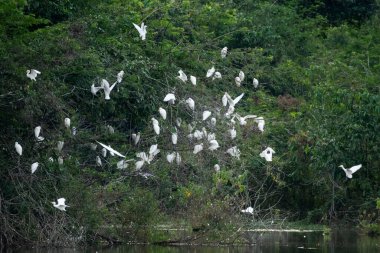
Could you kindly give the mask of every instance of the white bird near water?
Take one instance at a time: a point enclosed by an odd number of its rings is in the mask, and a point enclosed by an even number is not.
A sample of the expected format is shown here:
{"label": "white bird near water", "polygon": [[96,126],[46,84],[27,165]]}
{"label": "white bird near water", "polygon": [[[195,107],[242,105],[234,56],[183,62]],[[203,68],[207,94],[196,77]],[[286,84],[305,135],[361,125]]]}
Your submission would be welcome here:
{"label": "white bird near water", "polygon": [[213,76],[215,72],[215,70],[214,65],[210,70],[209,68],[206,74],[207,79],[208,78]]}
{"label": "white bird near water", "polygon": [[195,101],[191,98],[189,98],[185,101],[186,103],[192,111],[193,110],[195,109]]}
{"label": "white bird near water", "polygon": [[341,168],[342,168],[345,173],[347,178],[351,179],[352,178],[352,174],[359,170],[362,166],[362,164],[359,164],[347,169],[345,169],[343,165],[338,166]]}
{"label": "white bird near water", "polygon": [[243,213],[253,214],[253,210],[254,211],[252,207],[249,207],[243,210],[240,211]]}
{"label": "white bird near water", "polygon": [[178,77],[177,75],[177,78],[184,82],[187,82],[188,79],[186,74],[181,70],[178,71],[179,75]]}
{"label": "white bird near water", "polygon": [[239,74],[238,78],[239,77],[241,81],[242,82],[243,82],[245,78],[245,75],[243,71],[240,71]]}
{"label": "white bird near water", "polygon": [[69,206],[65,204],[66,199],[64,198],[60,198],[56,200],[58,201],[56,202],[51,202],[53,205],[55,207],[62,211],[66,211],[65,208],[68,207],[69,207]]}
{"label": "white bird near water", "polygon": [[31,80],[36,81],[36,78],[38,74],[41,74],[41,72],[37,70],[33,69],[29,70],[27,70],[27,72],[26,76],[31,79]]}
{"label": "white bird near water", "polygon": [[143,41],[146,39],[147,29],[146,31],[147,26],[146,26],[143,21],[141,24],[141,26],[136,25],[138,24],[133,23],[134,27],[136,28],[139,33],[139,35]]}
{"label": "white bird near water", "polygon": [[194,146],[193,154],[196,154],[203,150],[203,143],[199,144]]}
{"label": "white bird near water", "polygon": [[58,141],[57,144],[57,148],[58,152],[61,152],[63,148],[64,144],[64,141]]}
{"label": "white bird near water", "polygon": [[217,141],[216,140],[212,140],[210,141],[209,142],[209,147],[208,149],[212,151],[216,150],[220,147]]}
{"label": "white bird near water", "polygon": [[97,95],[95,94],[100,90],[104,88],[100,86],[98,87],[96,87],[94,83],[91,85],[91,92],[93,95]]}
{"label": "white bird near water", "polygon": [[255,77],[253,80],[253,84],[254,88],[257,88],[259,86],[259,82]]}
{"label": "white bird near water", "polygon": [[121,83],[125,73],[124,72],[123,70],[121,71],[117,74],[117,82],[120,83]]}
{"label": "white bird near water", "polygon": [[39,165],[39,164],[40,163],[36,162],[32,164],[31,167],[31,173],[33,174],[37,169]]}
{"label": "white bird near water", "polygon": [[163,101],[166,102],[168,102],[170,104],[174,104],[176,99],[174,94],[172,93],[168,93],[165,97]]}
{"label": "white bird near water", "polygon": [[108,146],[98,141],[95,141],[99,144],[104,148],[109,151],[112,156],[115,155],[119,156],[120,157],[124,158],[126,157],[119,152],[115,150],[109,145]]}
{"label": "white bird near water", "polygon": [[195,86],[197,84],[197,80],[195,76],[190,75],[190,79],[191,83]]}
{"label": "white bird near water", "polygon": [[134,145],[137,145],[140,139],[140,132],[136,133],[138,134],[134,133],[132,135],[132,139],[134,143]]}
{"label": "white bird near water", "polygon": [[260,153],[260,157],[266,158],[265,159],[266,161],[271,162],[272,160],[272,155],[276,153],[275,152],[271,147],[267,147],[265,150]]}
{"label": "white bird near water", "polygon": [[228,49],[229,48],[226,47],[222,48],[221,53],[221,57],[224,58],[227,56]]}
{"label": "white bird near water", "polygon": [[118,82],[116,81],[111,87],[108,81],[104,79],[102,79],[101,87],[104,89],[105,99],[106,100],[110,100],[110,94],[112,90],[113,90],[115,86]]}
{"label": "white bird near water", "polygon": [[153,128],[156,134],[158,135],[160,134],[160,130],[159,123],[155,118],[151,118],[153,126]]}
{"label": "white bird near water", "polygon": [[38,141],[43,141],[44,139],[44,137],[40,136],[41,126],[36,126],[38,127],[35,127],[34,131],[35,137],[37,140]]}
{"label": "white bird near water", "polygon": [[64,121],[64,125],[66,128],[70,128],[71,122],[70,118],[65,118]]}
{"label": "white bird near water", "polygon": [[240,155],[241,153],[239,149],[238,150],[237,146],[233,146],[235,147],[230,148],[225,152],[229,154],[230,154],[230,155],[239,159],[240,159]]}
{"label": "white bird near water", "polygon": [[159,112],[161,116],[165,121],[167,117],[167,113],[166,110],[160,107],[159,110]]}
{"label": "white bird near water", "polygon": [[209,117],[211,116],[211,112],[206,110],[206,111],[203,112],[202,117],[203,121],[204,121]]}

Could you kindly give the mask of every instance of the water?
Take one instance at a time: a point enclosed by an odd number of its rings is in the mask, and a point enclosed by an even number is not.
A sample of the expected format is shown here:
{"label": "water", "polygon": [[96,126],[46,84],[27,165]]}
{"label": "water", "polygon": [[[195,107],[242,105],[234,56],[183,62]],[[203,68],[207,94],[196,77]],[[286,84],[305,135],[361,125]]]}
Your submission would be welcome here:
{"label": "water", "polygon": [[380,237],[370,237],[358,234],[352,231],[335,231],[326,237],[320,232],[303,233],[285,232],[249,232],[244,237],[247,242],[253,244],[249,246],[163,246],[141,245],[127,245],[110,248],[65,249],[44,249],[22,250],[12,251],[12,253],[67,253],[72,252],[97,253],[246,253],[250,252],[265,253],[294,253],[298,252],[333,253],[373,253],[380,252]]}

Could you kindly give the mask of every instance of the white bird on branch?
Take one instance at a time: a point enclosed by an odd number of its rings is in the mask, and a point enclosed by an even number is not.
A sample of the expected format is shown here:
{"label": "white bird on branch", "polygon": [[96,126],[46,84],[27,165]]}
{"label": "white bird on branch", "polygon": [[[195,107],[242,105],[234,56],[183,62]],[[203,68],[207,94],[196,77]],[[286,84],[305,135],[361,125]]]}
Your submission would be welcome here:
{"label": "white bird on branch", "polygon": [[195,130],[193,134],[193,137],[197,139],[198,140],[202,139],[203,137],[203,132],[198,130]]}
{"label": "white bird on branch", "polygon": [[134,133],[132,135],[132,139],[134,143],[134,145],[137,145],[140,139],[140,132],[136,133],[138,134]]}
{"label": "white bird on branch", "polygon": [[65,200],[66,202],[65,198],[61,198],[57,199],[57,202],[51,202],[53,205],[55,207],[62,211],[66,211],[65,208],[68,207],[69,207],[69,206],[65,204]]}
{"label": "white bird on branch", "polygon": [[186,74],[181,70],[178,71],[179,74],[180,75],[176,77],[179,78],[181,81],[186,82],[187,82],[188,79]]}
{"label": "white bird on branch", "polygon": [[160,130],[159,123],[155,118],[150,119],[152,120],[153,128],[156,134],[158,135],[160,134]]}
{"label": "white bird on branch", "polygon": [[224,58],[228,55],[227,54],[228,49],[229,48],[225,47],[221,50],[221,57]]}
{"label": "white bird on branch", "polygon": [[252,207],[249,207],[243,210],[240,211],[243,213],[253,214],[253,210],[254,211]]}
{"label": "white bird on branch", "polygon": [[179,133],[175,132],[173,133],[172,133],[171,137],[173,145],[176,145],[177,143],[178,138],[178,134]]}
{"label": "white bird on branch", "polygon": [[210,122],[212,127],[215,127],[216,125],[216,118],[214,117],[210,119],[212,120]]}
{"label": "white bird on branch", "polygon": [[176,156],[176,152],[172,152],[172,153],[167,154],[166,158],[169,163],[173,163],[174,160]]}
{"label": "white bird on branch", "polygon": [[255,119],[258,117],[255,115],[247,115],[243,117],[242,118],[239,114],[235,114],[237,119],[239,120],[239,124],[242,125],[246,125],[247,123],[247,121],[245,120],[250,119]]}
{"label": "white bird on branch", "polygon": [[64,121],[64,125],[66,128],[70,128],[71,122],[70,118],[65,118]]}
{"label": "white bird on branch", "polygon": [[233,147],[228,149],[226,152],[227,153],[234,157],[237,157],[235,158],[240,159],[240,155],[241,153],[239,149],[235,146]]}
{"label": "white bird on branch", "polygon": [[179,153],[180,152],[176,152],[176,161],[177,165],[180,165],[182,161],[182,159]]}
{"label": "white bird on branch", "polygon": [[237,133],[234,127],[233,128],[229,130],[229,131],[231,138],[231,139],[235,139],[237,135]]}
{"label": "white bird on branch", "polygon": [[114,134],[115,133],[115,129],[110,125],[107,125],[106,127],[108,131],[110,134]]}
{"label": "white bird on branch", "polygon": [[124,158],[126,157],[119,152],[115,150],[109,145],[108,146],[98,141],[96,142],[101,145],[104,148],[109,151],[112,156],[115,155],[119,156],[120,157]]}
{"label": "white bird on branch", "polygon": [[220,147],[217,141],[216,140],[212,140],[210,141],[209,142],[209,147],[208,149],[212,151],[216,150]]}
{"label": "white bird on branch", "polygon": [[262,132],[264,132],[265,121],[263,117],[258,117],[253,120],[258,124],[258,129]]}
{"label": "white bird on branch", "polygon": [[39,164],[40,163],[36,162],[32,164],[31,167],[31,173],[33,174],[37,169],[39,165]]}
{"label": "white bird on branch", "polygon": [[153,144],[155,145],[151,145],[149,152],[149,154],[153,154],[157,152],[156,151],[158,150],[158,144]]}
{"label": "white bird on branch", "polygon": [[272,155],[276,153],[275,152],[271,147],[267,147],[265,150],[260,153],[260,157],[266,158],[265,159],[266,161],[271,162],[272,160]]}
{"label": "white bird on branch", "polygon": [[101,151],[102,152],[102,156],[105,158],[107,155],[107,149],[103,147]]}
{"label": "white bird on branch", "polygon": [[38,74],[41,74],[41,72],[37,70],[33,69],[29,70],[27,70],[27,72],[26,76],[31,79],[31,80],[36,81],[36,78]]}
{"label": "white bird on branch", "polygon": [[135,169],[136,171],[140,170],[143,166],[145,162],[144,160],[139,160],[141,161],[137,161],[135,164]]}
{"label": "white bird on branch", "polygon": [[203,150],[203,143],[199,144],[194,146],[193,154],[196,154]]}
{"label": "white bird on branch", "polygon": [[166,110],[160,107],[159,110],[159,112],[161,116],[165,121],[167,117],[167,113]]}
{"label": "white bird on branch", "polygon": [[220,166],[217,164],[214,165],[214,170],[217,172],[221,171],[220,170]]}
{"label": "white bird on branch", "polygon": [[96,165],[100,167],[102,166],[102,162],[100,157],[98,156],[96,156]]}
{"label": "white bird on branch", "polygon": [[120,83],[121,83],[124,75],[125,74],[123,70],[121,71],[117,74],[117,82]]}
{"label": "white bird on branch", "polygon": [[147,26],[146,26],[143,21],[141,24],[141,26],[136,25],[138,24],[133,23],[134,26],[137,30],[139,34],[139,35],[143,41],[146,39],[147,29],[146,31]]}
{"label": "white bird on branch", "polygon": [[212,79],[213,80],[217,79],[221,79],[222,77],[221,73],[217,71],[214,73],[214,75]]}
{"label": "white bird on branch", "polygon": [[63,148],[64,144],[64,141],[58,141],[57,144],[57,148],[58,152],[61,152]]}
{"label": "white bird on branch", "polygon": [[193,110],[195,109],[195,103],[193,99],[191,98],[189,98],[185,101],[186,103],[192,111]]}
{"label": "white bird on branch", "polygon": [[204,121],[209,117],[211,116],[211,112],[206,110],[206,111],[203,112],[202,117],[203,121]]}
{"label": "white bird on branch", "polygon": [[168,102],[170,104],[174,104],[176,99],[174,94],[172,93],[168,93],[165,97],[163,101],[166,102]]}
{"label": "white bird on branch", "polygon": [[61,156],[59,156],[57,160],[59,165],[62,165],[63,163],[63,157]]}
{"label": "white bird on branch", "polygon": [[347,178],[351,179],[352,178],[352,174],[359,170],[362,166],[362,164],[359,164],[347,169],[345,169],[343,165],[338,166],[341,168],[342,168],[345,173]]}
{"label": "white bird on branch", "polygon": [[225,93],[222,98],[222,103],[225,108],[227,106],[229,94],[226,92]]}
{"label": "white bird on branch", "polygon": [[195,76],[190,75],[190,79],[191,83],[195,86],[197,84],[197,80]]}
{"label": "white bird on branch", "polygon": [[101,87],[104,89],[105,99],[106,100],[110,100],[110,94],[113,89],[118,82],[116,81],[111,87],[108,81],[104,79],[102,79]]}
{"label": "white bird on branch", "polygon": [[255,77],[253,80],[253,84],[254,88],[257,88],[259,86],[259,82]]}
{"label": "white bird on branch", "polygon": [[210,69],[208,69],[206,76],[208,78],[213,76],[215,72],[215,70],[214,66]]}
{"label": "white bird on branch", "polygon": [[43,141],[44,139],[44,137],[40,136],[41,126],[36,126],[38,127],[35,127],[34,131],[35,137],[37,140],[38,141]]}
{"label": "white bird on branch", "polygon": [[98,87],[96,87],[95,84],[92,84],[91,87],[91,92],[93,95],[97,95],[95,94],[100,90],[104,88],[100,86]]}
{"label": "white bird on branch", "polygon": [[239,77],[241,81],[242,82],[243,82],[245,78],[245,75],[243,71],[240,71],[239,74],[238,78]]}
{"label": "white bird on branch", "polygon": [[237,87],[240,87],[241,85],[241,79],[239,77],[235,77],[235,83]]}

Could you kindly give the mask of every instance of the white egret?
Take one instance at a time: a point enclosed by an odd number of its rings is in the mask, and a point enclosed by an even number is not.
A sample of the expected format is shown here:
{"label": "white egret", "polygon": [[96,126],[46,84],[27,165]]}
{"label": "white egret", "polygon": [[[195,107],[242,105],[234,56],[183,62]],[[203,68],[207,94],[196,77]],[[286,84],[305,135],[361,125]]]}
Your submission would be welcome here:
{"label": "white egret", "polygon": [[241,71],[240,70],[239,74],[238,78],[239,77],[241,82],[243,82],[245,78],[245,75],[243,71]]}
{"label": "white egret", "polygon": [[44,139],[44,137],[40,136],[41,126],[36,126],[38,127],[35,127],[34,131],[35,137],[37,140],[38,141],[43,141]]}
{"label": "white egret", "polygon": [[168,93],[165,97],[163,101],[166,102],[168,102],[170,104],[174,104],[176,99],[174,94],[172,93]]}
{"label": "white egret", "polygon": [[197,82],[197,80],[195,76],[190,75],[190,79],[191,83],[195,86]]}
{"label": "white egret", "polygon": [[203,150],[203,143],[199,144],[194,146],[193,154],[196,154]]}
{"label": "white egret", "polygon": [[225,93],[222,98],[222,103],[224,107],[227,106],[229,94],[226,92]]}
{"label": "white egret", "polygon": [[71,122],[70,118],[65,118],[64,121],[64,125],[66,128],[70,128]]}
{"label": "white egret", "polygon": [[104,146],[101,151],[102,151],[102,156],[105,157],[107,156],[107,150]]}
{"label": "white egret", "polygon": [[237,157],[235,158],[240,159],[240,155],[241,153],[239,149],[235,146],[233,147],[228,149],[226,152],[227,153],[234,157]]}
{"label": "white egret", "polygon": [[198,130],[195,130],[193,136],[194,137],[198,140],[202,139],[203,137],[203,132]]}
{"label": "white egret", "polygon": [[237,133],[234,127],[233,128],[229,130],[229,131],[231,138],[231,139],[235,139],[237,135]]}
{"label": "white egret", "polygon": [[63,148],[64,144],[64,141],[58,141],[57,144],[57,148],[58,152],[61,152]]}
{"label": "white egret", "polygon": [[193,99],[191,98],[189,98],[185,101],[186,103],[192,111],[193,110],[195,109],[195,103]]}
{"label": "white egret", "polygon": [[211,112],[206,110],[206,111],[203,112],[202,117],[203,121],[204,121],[209,117],[211,116]]}
{"label": "white egret", "polygon": [[253,84],[254,88],[257,88],[259,84],[259,82],[255,77],[253,80]]}
{"label": "white egret", "polygon": [[253,214],[253,210],[254,211],[252,207],[249,207],[243,210],[241,210],[242,213],[246,213]]}
{"label": "white egret", "polygon": [[59,156],[57,160],[59,165],[62,165],[63,163],[63,157],[61,156]]}
{"label": "white egret", "polygon": [[181,70],[178,71],[179,75],[178,77],[177,75],[177,78],[184,82],[186,82],[188,79],[186,74]]}
{"label": "white egret", "polygon": [[217,164],[214,165],[214,170],[217,172],[221,171],[220,170],[220,166]]}
{"label": "white egret", "polygon": [[247,115],[243,117],[242,118],[239,114],[235,114],[237,119],[239,120],[239,124],[242,125],[246,125],[247,123],[247,121],[245,120],[250,119],[255,119],[258,117],[255,115]]}
{"label": "white egret", "polygon": [[114,134],[115,130],[114,129],[111,125],[107,125],[106,127],[108,131],[110,134]]}
{"label": "white egret", "polygon": [[97,141],[97,143],[101,145],[103,148],[107,150],[112,154],[116,155],[120,157],[124,158],[126,157],[119,152],[115,150],[109,145],[108,146],[102,143]]}
{"label": "white egret", "polygon": [[239,77],[235,77],[235,83],[237,87],[240,87],[241,85],[241,79]]}
{"label": "white egret", "polygon": [[123,70],[121,71],[117,74],[117,82],[120,83],[121,83],[124,75],[125,74]]}
{"label": "white egret", "polygon": [[362,164],[359,164],[347,169],[345,169],[343,165],[338,166],[341,168],[342,168],[346,175],[346,177],[351,179],[352,178],[352,174],[359,170],[362,166]]}
{"label": "white egret", "polygon": [[49,157],[48,160],[48,161],[52,163],[53,161],[54,163],[54,161],[53,157]]}
{"label": "white egret", "polygon": [[141,24],[141,26],[136,25],[138,24],[133,23],[134,27],[136,28],[139,34],[139,35],[143,41],[146,39],[147,29],[146,31],[147,26],[146,26],[143,21]]}
{"label": "white egret", "polygon": [[209,142],[216,139],[215,133],[210,133],[207,135],[207,139]]}
{"label": "white egret", "polygon": [[74,137],[77,133],[77,129],[74,125],[72,128],[72,134]]}
{"label": "white egret", "polygon": [[276,153],[275,152],[271,147],[267,147],[265,150],[260,153],[260,157],[266,158],[265,159],[266,161],[271,162],[272,160],[272,155]]}
{"label": "white egret", "polygon": [[176,124],[179,128],[180,127],[182,123],[182,119],[181,118],[177,118],[176,120]]}
{"label": "white egret", "polygon": [[55,207],[62,211],[66,211],[65,208],[68,207],[69,207],[69,206],[65,204],[65,200],[66,202],[65,198],[61,198],[57,199],[57,202],[51,202],[53,205]]}
{"label": "white egret", "polygon": [[173,132],[175,133],[172,133],[171,138],[173,145],[176,145],[177,144],[178,136],[177,132]]}
{"label": "white egret", "polygon": [[100,90],[104,88],[100,86],[98,87],[96,87],[95,84],[92,84],[91,88],[91,92],[93,95],[97,95],[95,94]]}
{"label": "white egret", "polygon": [[126,160],[122,159],[124,160],[119,160],[121,161],[117,162],[117,169],[126,169],[128,166],[129,165]]}
{"label": "white egret", "polygon": [[137,161],[135,164],[135,169],[136,171],[141,169],[143,166],[145,162],[144,160],[139,160],[141,161]]}
{"label": "white egret", "polygon": [[136,153],[136,157],[140,158],[145,162],[146,162],[150,163],[148,155],[144,152],[138,152],[140,153]]}
{"label": "white egret", "polygon": [[221,50],[221,57],[224,58],[226,57],[228,49],[229,48],[225,47]]}
{"label": "white egret", "polygon": [[132,139],[134,143],[134,145],[137,145],[140,139],[140,132],[136,133],[138,134],[133,133],[132,135]]}
{"label": "white egret", "polygon": [[149,152],[149,154],[153,154],[157,151],[158,147],[158,144],[153,144],[155,145],[151,145]]}
{"label": "white egret", "polygon": [[210,123],[211,121],[211,126],[214,127],[216,126],[216,118],[215,117],[211,118],[211,119]]}
{"label": "white egret", "polygon": [[169,163],[173,163],[173,162],[176,157],[176,152],[172,152],[172,153],[167,154],[166,158]]}
{"label": "white egret", "polygon": [[217,71],[214,73],[213,79],[212,77],[212,80],[217,79],[221,79],[222,77],[221,73]]}
{"label": "white egret", "polygon": [[40,163],[36,162],[32,164],[31,167],[31,173],[33,174],[37,169],[39,165],[39,164]]}
{"label": "white egret", "polygon": [[220,147],[217,141],[215,140],[211,140],[209,143],[209,147],[208,149],[212,151],[216,150]]}
{"label": "white egret", "polygon": [[36,78],[38,74],[41,74],[41,72],[37,70],[33,69],[29,70],[27,70],[27,72],[26,76],[31,79],[31,80],[36,81]]}
{"label": "white egret", "polygon": [[180,165],[182,161],[182,159],[179,153],[180,152],[176,152],[176,161],[177,165]]}
{"label": "white egret", "polygon": [[101,167],[102,166],[102,162],[100,157],[98,156],[96,156],[96,162],[97,166]]}
{"label": "white egret", "polygon": [[230,105],[231,106],[235,106],[242,98],[245,94],[243,93],[239,95],[239,96],[234,99],[231,98],[228,94],[227,92],[227,98],[228,102]]}
{"label": "white egret", "polygon": [[215,70],[214,65],[212,68],[207,71],[206,77],[208,78],[213,76],[215,72]]}
{"label": "white egret", "polygon": [[264,132],[265,121],[263,117],[258,117],[253,120],[258,124],[258,129],[262,132]]}
{"label": "white egret", "polygon": [[116,81],[111,87],[108,81],[104,79],[102,79],[102,81],[101,85],[104,90],[105,98],[105,100],[110,100],[110,94],[113,89],[118,82]]}
{"label": "white egret", "polygon": [[150,119],[152,120],[153,128],[156,134],[158,135],[160,134],[160,130],[159,123],[155,118]]}
{"label": "white egret", "polygon": [[165,121],[167,117],[167,113],[166,110],[160,107],[159,110],[159,112],[161,116]]}
{"label": "white egret", "polygon": [[91,143],[90,146],[91,150],[95,151],[97,147],[97,145],[93,143]]}
{"label": "white egret", "polygon": [[225,117],[229,118],[235,110],[235,107],[232,105],[230,105],[226,113],[225,112]]}

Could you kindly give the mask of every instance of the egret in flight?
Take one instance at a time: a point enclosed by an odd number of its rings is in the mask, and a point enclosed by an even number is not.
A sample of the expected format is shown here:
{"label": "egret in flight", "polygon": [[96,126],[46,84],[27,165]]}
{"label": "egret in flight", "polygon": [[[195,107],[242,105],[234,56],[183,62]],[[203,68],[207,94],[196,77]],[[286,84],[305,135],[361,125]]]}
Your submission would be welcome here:
{"label": "egret in flight", "polygon": [[108,81],[104,79],[102,79],[101,87],[104,89],[105,99],[106,100],[110,100],[110,94],[113,89],[118,82],[116,81],[111,87]]}
{"label": "egret in flight", "polygon": [[65,200],[66,202],[65,198],[61,198],[57,199],[57,202],[51,202],[53,205],[55,207],[62,211],[66,211],[65,208],[68,207],[69,207],[69,206],[65,204]]}
{"label": "egret in flight", "polygon": [[36,78],[38,74],[41,74],[41,72],[37,70],[33,69],[29,70],[27,70],[27,72],[26,76],[31,79],[31,80],[36,81]]}
{"label": "egret in flight", "polygon": [[139,35],[143,41],[146,39],[147,29],[146,31],[147,26],[146,26],[143,21],[141,24],[141,26],[136,25],[138,24],[133,23],[134,27],[135,27],[139,34]]}
{"label": "egret in flight", "polygon": [[272,160],[272,155],[276,153],[275,152],[271,147],[267,147],[265,150],[260,153],[260,157],[266,158],[265,159],[266,161],[271,162]]}
{"label": "egret in flight", "polygon": [[338,166],[341,168],[342,168],[345,173],[347,178],[351,179],[352,178],[352,174],[359,170],[362,166],[362,164],[359,164],[347,169],[345,169],[343,165]]}
{"label": "egret in flight", "polygon": [[96,142],[101,145],[104,148],[109,151],[111,155],[116,155],[120,157],[124,158],[126,157],[119,152],[115,150],[108,145],[108,146],[98,141]]}

